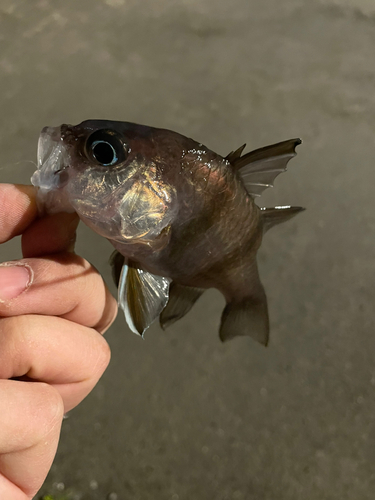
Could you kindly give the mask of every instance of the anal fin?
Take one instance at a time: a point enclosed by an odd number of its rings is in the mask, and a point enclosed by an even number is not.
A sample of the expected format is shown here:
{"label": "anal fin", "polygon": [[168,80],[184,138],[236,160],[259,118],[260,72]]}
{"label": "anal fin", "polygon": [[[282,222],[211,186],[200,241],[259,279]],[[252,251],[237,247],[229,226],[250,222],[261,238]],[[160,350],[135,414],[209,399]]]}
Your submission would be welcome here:
{"label": "anal fin", "polygon": [[194,304],[203,293],[205,289],[180,285],[174,282],[172,282],[170,286],[168,303],[161,313],[160,318],[160,326],[164,329],[183,317],[188,313]]}
{"label": "anal fin", "polygon": [[238,336],[249,336],[267,347],[269,336],[269,322],[267,300],[264,289],[260,281],[256,263],[255,261],[252,267],[248,270],[247,283],[248,291],[243,297],[229,300],[222,314],[220,330],[220,339],[224,342]]}

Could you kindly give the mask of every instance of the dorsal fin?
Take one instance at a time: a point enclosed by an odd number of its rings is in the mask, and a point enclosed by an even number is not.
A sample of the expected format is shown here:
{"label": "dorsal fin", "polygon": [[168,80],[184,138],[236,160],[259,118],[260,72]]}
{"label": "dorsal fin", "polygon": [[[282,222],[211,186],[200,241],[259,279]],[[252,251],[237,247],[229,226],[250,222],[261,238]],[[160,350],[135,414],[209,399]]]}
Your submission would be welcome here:
{"label": "dorsal fin", "polygon": [[306,209],[302,207],[284,206],[279,207],[267,208],[261,208],[261,215],[263,223],[263,231],[264,233],[274,226],[290,219],[299,213]]}
{"label": "dorsal fin", "polygon": [[240,175],[249,194],[253,197],[260,196],[265,189],[273,186],[274,179],[281,173],[287,170],[287,164],[296,154],[295,148],[302,142],[300,139],[292,139],[258,149],[241,156],[244,146],[235,151],[230,153],[226,158]]}
{"label": "dorsal fin", "polygon": [[233,151],[226,156],[225,159],[228,161],[233,165],[236,160],[241,157],[241,155],[243,151],[246,146],[246,144],[244,144],[235,151]]}

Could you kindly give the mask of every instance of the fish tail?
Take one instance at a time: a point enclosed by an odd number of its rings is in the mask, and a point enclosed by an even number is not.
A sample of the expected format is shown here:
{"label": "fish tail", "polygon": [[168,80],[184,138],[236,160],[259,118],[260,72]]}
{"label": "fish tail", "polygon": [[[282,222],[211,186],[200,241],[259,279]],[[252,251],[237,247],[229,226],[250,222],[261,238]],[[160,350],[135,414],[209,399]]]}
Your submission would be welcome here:
{"label": "fish tail", "polygon": [[221,340],[224,342],[238,336],[249,336],[267,347],[269,339],[269,322],[267,300],[265,292],[259,278],[256,262],[250,267],[247,282],[247,293],[242,297],[236,297],[229,299],[222,315],[219,335]]}

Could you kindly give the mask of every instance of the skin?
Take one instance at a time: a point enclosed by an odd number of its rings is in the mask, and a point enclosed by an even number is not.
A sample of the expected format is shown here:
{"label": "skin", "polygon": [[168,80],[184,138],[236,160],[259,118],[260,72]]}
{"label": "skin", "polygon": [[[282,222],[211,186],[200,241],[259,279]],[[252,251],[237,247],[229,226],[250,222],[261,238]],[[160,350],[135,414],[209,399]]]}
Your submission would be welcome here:
{"label": "skin", "polygon": [[56,452],[63,415],[82,401],[94,387],[107,366],[110,358],[110,350],[102,335],[110,326],[117,313],[116,301],[110,294],[98,272],[86,261],[74,253],[73,249],[78,218],[75,214],[59,214],[38,219],[33,187],[0,184],[0,244],[22,234],[22,250],[24,258],[16,263],[32,271],[33,279],[27,290],[13,300],[0,302],[0,499],[5,500],[30,500],[40,488],[49,470]]}

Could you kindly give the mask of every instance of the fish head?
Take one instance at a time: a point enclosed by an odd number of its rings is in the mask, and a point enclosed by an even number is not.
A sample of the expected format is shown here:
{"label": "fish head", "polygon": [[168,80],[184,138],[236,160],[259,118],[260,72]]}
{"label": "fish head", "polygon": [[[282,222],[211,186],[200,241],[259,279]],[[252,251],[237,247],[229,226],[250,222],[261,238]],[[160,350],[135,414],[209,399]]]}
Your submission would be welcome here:
{"label": "fish head", "polygon": [[106,238],[124,243],[141,242],[149,243],[159,236],[172,222],[178,211],[176,190],[160,153],[160,145],[155,142],[153,134],[156,129],[126,122],[117,122],[101,120],[89,120],[75,126],[65,124],[58,127],[45,127],[41,132],[38,145],[38,167],[31,180],[33,185],[38,188],[37,198],[40,213],[76,212],[83,221],[98,233]]}

